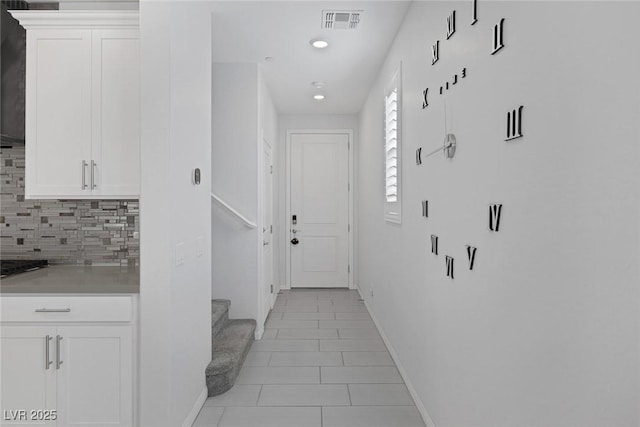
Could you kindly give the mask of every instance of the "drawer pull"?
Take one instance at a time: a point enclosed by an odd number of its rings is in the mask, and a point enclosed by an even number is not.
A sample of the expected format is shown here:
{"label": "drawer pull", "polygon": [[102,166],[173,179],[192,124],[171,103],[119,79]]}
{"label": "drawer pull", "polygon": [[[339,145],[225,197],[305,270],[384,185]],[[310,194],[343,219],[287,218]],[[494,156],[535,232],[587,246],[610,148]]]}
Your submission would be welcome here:
{"label": "drawer pull", "polygon": [[48,370],[53,361],[50,361],[50,341],[52,340],[52,336],[46,335],[45,340],[45,349],[46,349],[45,353],[46,358],[45,365],[45,369]]}
{"label": "drawer pull", "polygon": [[39,309],[36,309],[35,312],[40,313],[67,313],[71,311],[71,309],[70,308],[62,309],[52,309],[43,308]]}
{"label": "drawer pull", "polygon": [[58,371],[63,363],[61,359],[61,354],[60,356],[61,350],[61,345],[60,341],[64,338],[57,334],[56,339],[56,368]]}

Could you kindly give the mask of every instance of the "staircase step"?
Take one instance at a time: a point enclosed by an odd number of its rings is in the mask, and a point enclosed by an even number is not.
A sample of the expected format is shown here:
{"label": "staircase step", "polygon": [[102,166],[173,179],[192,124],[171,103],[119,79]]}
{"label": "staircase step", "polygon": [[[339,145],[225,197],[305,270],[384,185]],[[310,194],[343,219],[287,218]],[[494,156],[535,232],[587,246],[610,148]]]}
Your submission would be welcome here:
{"label": "staircase step", "polygon": [[212,360],[206,368],[206,380],[209,397],[215,396],[225,392],[233,386],[254,339],[254,334],[256,326],[255,320],[251,319],[239,319],[237,320],[229,320],[218,334],[213,338],[212,345]]}
{"label": "staircase step", "polygon": [[219,299],[219,300],[211,300],[212,326],[212,338],[214,338],[220,331],[228,320],[228,316],[230,301],[226,300]]}

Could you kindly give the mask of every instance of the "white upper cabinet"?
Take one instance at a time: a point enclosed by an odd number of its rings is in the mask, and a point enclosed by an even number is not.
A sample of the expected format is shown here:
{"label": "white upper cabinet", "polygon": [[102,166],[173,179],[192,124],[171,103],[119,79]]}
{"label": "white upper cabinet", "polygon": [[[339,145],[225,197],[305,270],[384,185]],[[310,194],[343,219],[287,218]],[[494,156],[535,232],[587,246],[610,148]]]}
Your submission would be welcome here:
{"label": "white upper cabinet", "polygon": [[81,188],[83,176],[82,163],[91,159],[91,31],[81,30],[38,30],[28,33],[27,56],[25,137],[26,148],[25,180],[27,197],[67,195],[72,196],[86,196],[89,190]]}
{"label": "white upper cabinet", "polygon": [[115,196],[138,196],[140,176],[140,152],[139,49],[138,30],[97,30],[92,32],[93,91],[92,137],[93,183],[93,195],[104,197]]}
{"label": "white upper cabinet", "polygon": [[139,37],[137,12],[82,12],[29,11],[12,13],[27,31],[25,194],[27,198],[139,198],[140,164]]}

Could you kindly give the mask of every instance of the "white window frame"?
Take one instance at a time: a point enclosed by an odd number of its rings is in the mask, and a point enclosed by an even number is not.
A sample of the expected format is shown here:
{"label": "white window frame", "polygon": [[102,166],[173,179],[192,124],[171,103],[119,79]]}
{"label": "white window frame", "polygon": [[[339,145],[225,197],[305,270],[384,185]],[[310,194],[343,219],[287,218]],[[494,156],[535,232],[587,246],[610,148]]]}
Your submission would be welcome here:
{"label": "white window frame", "polygon": [[[402,68],[402,64],[400,63],[385,88],[384,95],[384,108],[383,151],[384,173],[384,189],[383,193],[384,203],[384,219],[389,222],[401,224],[402,220],[402,152],[401,148],[402,144],[402,87],[401,82]],[[396,94],[396,101],[395,112],[389,109],[389,99],[395,90]],[[387,121],[393,120],[393,113],[395,113],[395,142],[392,135],[393,129],[389,130]],[[393,184],[393,178],[395,178],[395,195],[388,190]],[[392,174],[393,163],[395,161],[395,177]],[[390,154],[395,147],[395,158]]]}

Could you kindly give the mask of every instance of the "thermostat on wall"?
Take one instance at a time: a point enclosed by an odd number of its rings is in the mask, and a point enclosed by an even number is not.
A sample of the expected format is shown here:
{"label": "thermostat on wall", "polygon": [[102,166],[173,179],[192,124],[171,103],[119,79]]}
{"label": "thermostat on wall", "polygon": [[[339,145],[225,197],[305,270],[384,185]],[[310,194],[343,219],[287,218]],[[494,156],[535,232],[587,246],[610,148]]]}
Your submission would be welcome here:
{"label": "thermostat on wall", "polygon": [[192,180],[194,185],[199,185],[201,181],[201,173],[199,168],[195,168],[192,175]]}

